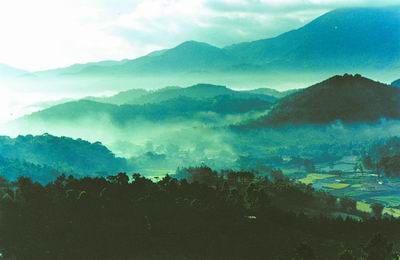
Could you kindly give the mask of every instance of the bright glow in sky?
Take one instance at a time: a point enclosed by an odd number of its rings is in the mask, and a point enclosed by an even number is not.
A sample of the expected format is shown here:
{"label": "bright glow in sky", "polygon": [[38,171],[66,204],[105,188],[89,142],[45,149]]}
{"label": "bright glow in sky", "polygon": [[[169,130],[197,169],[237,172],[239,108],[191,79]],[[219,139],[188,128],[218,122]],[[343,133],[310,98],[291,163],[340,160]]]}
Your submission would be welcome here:
{"label": "bright glow in sky", "polygon": [[362,6],[373,5],[400,4],[397,0],[384,1],[359,0],[198,0],[30,0],[0,0],[0,62],[27,70],[40,70],[66,66],[71,64],[113,59],[134,58],[154,50],[172,47],[187,39],[207,42],[219,46],[274,36],[287,30],[299,27],[321,14],[334,8],[357,5]]}

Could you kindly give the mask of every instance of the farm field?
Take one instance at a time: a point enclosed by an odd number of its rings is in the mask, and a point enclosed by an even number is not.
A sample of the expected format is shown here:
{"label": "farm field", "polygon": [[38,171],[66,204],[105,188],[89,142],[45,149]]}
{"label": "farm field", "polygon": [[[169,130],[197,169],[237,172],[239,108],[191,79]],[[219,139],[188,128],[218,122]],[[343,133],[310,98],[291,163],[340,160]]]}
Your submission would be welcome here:
{"label": "farm field", "polygon": [[[370,213],[371,211],[370,205],[374,203],[379,203],[385,206],[384,212],[395,217],[400,217],[400,191],[398,188],[400,185],[400,178],[391,178],[390,181],[386,178],[380,178],[370,174],[362,176],[362,175],[350,173],[341,174],[319,173],[310,173],[306,174],[297,174],[297,181],[304,184],[311,185],[316,189],[326,191],[336,196],[347,196],[356,200],[357,200],[357,209],[364,212]],[[296,174],[290,174],[290,178],[296,178]]]}

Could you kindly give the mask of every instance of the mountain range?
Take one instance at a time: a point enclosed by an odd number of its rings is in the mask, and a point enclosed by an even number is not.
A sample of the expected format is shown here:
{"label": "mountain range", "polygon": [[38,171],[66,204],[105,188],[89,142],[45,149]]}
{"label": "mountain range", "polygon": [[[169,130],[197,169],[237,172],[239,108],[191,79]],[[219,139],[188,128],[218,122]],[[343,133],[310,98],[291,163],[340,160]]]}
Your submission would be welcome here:
{"label": "mountain range", "polygon": [[239,115],[250,112],[263,113],[259,119],[252,119],[244,124],[250,128],[269,127],[288,125],[312,125],[329,124],[338,121],[349,124],[356,123],[373,123],[383,119],[400,119],[400,88],[374,81],[359,75],[346,74],[342,76],[337,75],[307,88],[283,93],[281,99],[268,95],[260,94],[266,92],[271,94],[271,90],[258,89],[249,91],[236,91],[223,86],[200,84],[185,88],[169,87],[155,91],[135,90],[126,91],[110,97],[97,98],[91,97],[81,100],[68,102],[50,107],[25,117],[21,120],[32,123],[41,121],[50,122],[62,121],[67,122],[76,122],[82,119],[100,120],[106,118],[116,125],[123,125],[133,120],[142,119],[155,122],[173,119],[200,119],[199,115],[210,113],[220,115]]}
{"label": "mountain range", "polygon": [[295,70],[306,71],[355,71],[394,70],[400,68],[400,7],[387,7],[385,8],[352,8],[340,9],[329,12],[317,18],[299,29],[287,32],[273,38],[241,43],[221,48],[205,43],[192,41],[185,42],[171,49],[161,50],[133,60],[113,61],[75,65],[67,68],[38,73],[38,75],[138,75],[158,73],[164,74],[185,73],[250,72],[281,71],[291,71]]}
{"label": "mountain range", "polygon": [[274,102],[279,98],[293,92],[294,90],[281,92],[271,89],[264,88],[260,89],[241,91],[236,91],[224,86],[205,84],[197,84],[186,88],[172,86],[153,91],[150,91],[142,89],[133,89],[121,92],[111,97],[90,97],[84,98],[87,100],[118,105],[140,105],[153,103],[159,103],[161,102],[184,97],[184,98],[188,98],[201,100],[214,98],[220,96],[227,96],[241,99],[250,98],[256,98],[270,102]]}
{"label": "mountain range", "polygon": [[81,100],[63,103],[32,114],[21,119],[21,120],[31,122],[43,121],[48,122],[61,121],[74,122],[78,120],[85,119],[98,120],[106,118],[118,125],[123,125],[135,119],[143,119],[151,121],[156,121],[172,119],[192,119],[200,113],[212,113],[220,115],[228,115],[241,114],[251,112],[262,112],[268,110],[277,99],[272,96],[244,91],[236,91],[223,86],[219,86],[204,84],[199,84],[186,88],[170,87],[155,91],[131,90],[126,92],[122,92],[114,96],[107,98],[95,98],[91,97]]}

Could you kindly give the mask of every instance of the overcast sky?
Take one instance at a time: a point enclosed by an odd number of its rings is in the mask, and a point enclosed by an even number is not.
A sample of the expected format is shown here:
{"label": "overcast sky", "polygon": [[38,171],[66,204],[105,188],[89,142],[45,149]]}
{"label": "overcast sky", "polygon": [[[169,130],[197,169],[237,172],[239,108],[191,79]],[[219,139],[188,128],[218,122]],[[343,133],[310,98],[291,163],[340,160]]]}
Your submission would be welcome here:
{"label": "overcast sky", "polygon": [[299,27],[327,11],[340,7],[400,4],[400,0],[380,1],[368,0],[201,0],[0,0],[0,62],[28,70],[40,70],[66,66],[71,64],[112,59],[134,58],[155,50],[173,47],[183,41],[188,40],[204,41],[221,47],[230,44],[275,36],[285,31]]}

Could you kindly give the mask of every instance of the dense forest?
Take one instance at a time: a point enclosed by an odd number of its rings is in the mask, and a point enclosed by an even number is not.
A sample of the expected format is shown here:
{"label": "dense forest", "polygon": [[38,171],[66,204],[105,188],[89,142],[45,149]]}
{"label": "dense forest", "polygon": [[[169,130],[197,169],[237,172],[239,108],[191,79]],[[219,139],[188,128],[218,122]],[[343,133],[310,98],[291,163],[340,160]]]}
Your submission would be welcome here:
{"label": "dense forest", "polygon": [[364,167],[375,172],[380,175],[384,175],[390,177],[398,177],[400,174],[400,137],[396,137],[386,140],[382,140],[378,141],[372,145],[364,154],[362,158]]}
{"label": "dense forest", "polygon": [[74,139],[66,137],[58,137],[47,134],[36,136],[29,135],[12,138],[5,136],[0,136],[0,174],[10,180],[15,180],[21,176],[29,176],[34,180],[42,183],[46,183],[53,180],[63,173],[78,176],[106,176],[113,172],[128,170],[126,159],[117,157],[107,148],[99,142],[93,143],[79,139]]}
{"label": "dense forest", "polygon": [[216,171],[204,166],[180,169],[176,179],[166,176],[155,183],[137,174],[130,176],[122,172],[114,176],[77,179],[71,176],[60,175],[55,181],[43,186],[22,176],[15,183],[1,179],[2,197],[1,202],[0,245],[2,255],[7,259],[299,259],[307,260],[314,259],[365,259],[372,260],[397,259],[400,221],[382,214],[383,206],[375,205],[373,213],[367,214],[357,211],[354,201],[348,198],[337,198],[322,192],[316,192],[310,186],[292,183],[278,170],[273,170],[268,178],[258,176],[255,172]]}

